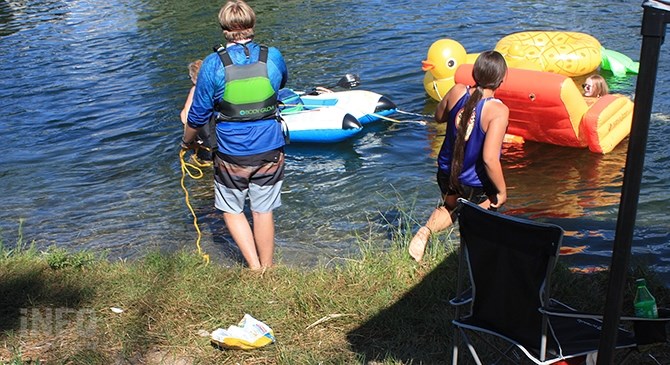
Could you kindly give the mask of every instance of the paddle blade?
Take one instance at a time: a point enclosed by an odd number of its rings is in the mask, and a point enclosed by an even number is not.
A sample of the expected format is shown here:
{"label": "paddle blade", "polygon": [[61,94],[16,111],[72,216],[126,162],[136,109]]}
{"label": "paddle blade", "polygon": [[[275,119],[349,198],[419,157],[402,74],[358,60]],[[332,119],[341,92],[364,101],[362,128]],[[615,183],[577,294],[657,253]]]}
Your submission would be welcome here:
{"label": "paddle blade", "polygon": [[346,74],[337,82],[336,86],[343,87],[341,88],[351,89],[359,85],[360,85],[360,78],[358,75],[354,74]]}

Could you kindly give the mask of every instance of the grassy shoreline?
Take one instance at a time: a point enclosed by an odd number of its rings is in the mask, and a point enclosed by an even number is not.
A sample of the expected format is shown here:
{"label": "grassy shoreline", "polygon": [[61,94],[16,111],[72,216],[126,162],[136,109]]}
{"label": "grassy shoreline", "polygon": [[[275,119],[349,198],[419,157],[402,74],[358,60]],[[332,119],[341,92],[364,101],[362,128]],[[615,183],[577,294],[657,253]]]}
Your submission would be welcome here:
{"label": "grassy shoreline", "polygon": [[[153,252],[134,262],[111,262],[88,253],[70,253],[57,249],[40,252],[20,242],[12,251],[0,246],[0,363],[6,364],[264,364],[441,364],[449,362],[452,331],[450,321],[453,313],[448,303],[454,292],[457,264],[453,238],[447,233],[434,238],[441,244],[432,244],[422,264],[416,264],[405,254],[409,237],[397,236],[391,247],[379,248],[372,242],[362,241],[360,257],[337,260],[337,265],[321,265],[311,268],[299,268],[279,265],[263,273],[249,271],[242,266],[222,267],[214,263],[205,266],[197,252],[184,251],[170,254]],[[565,267],[559,266],[554,277],[555,296],[589,311],[600,311],[604,303],[607,273],[573,274]],[[205,333],[237,323],[246,312],[264,322],[274,330],[276,343],[250,351],[214,349]],[[634,276],[646,276],[659,303],[668,303],[668,291],[647,272],[639,271],[631,275],[630,290]],[[670,350],[664,345],[654,350],[654,355],[669,364]],[[628,290],[623,305],[632,303],[632,294]],[[111,308],[123,309],[121,313],[113,312]]]}

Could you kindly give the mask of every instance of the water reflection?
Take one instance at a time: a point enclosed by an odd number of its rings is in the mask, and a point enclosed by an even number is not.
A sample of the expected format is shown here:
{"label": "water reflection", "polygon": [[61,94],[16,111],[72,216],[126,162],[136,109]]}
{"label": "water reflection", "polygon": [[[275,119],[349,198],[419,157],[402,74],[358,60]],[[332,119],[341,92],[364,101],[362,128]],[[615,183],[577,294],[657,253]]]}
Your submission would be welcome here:
{"label": "water reflection", "polygon": [[303,166],[308,162],[306,169],[299,171],[292,171],[299,176],[295,179],[300,181],[299,175],[305,173],[316,173],[316,174],[328,172],[333,173],[355,173],[362,165],[361,159],[362,155],[353,148],[351,139],[340,144],[290,144],[286,147],[287,159],[287,164]]}
{"label": "water reflection", "polygon": [[[506,213],[523,216],[530,218],[580,218],[586,216],[609,215],[618,207],[626,153],[627,139],[608,155],[590,153],[587,149],[580,149],[555,146],[527,141],[523,144],[508,143],[504,144],[502,161],[508,189],[509,200],[506,205]],[[433,123],[428,133],[431,149],[431,157],[435,159],[443,142],[446,125]]]}
{"label": "water reflection", "polygon": [[505,148],[503,162],[505,169],[510,198],[509,205],[510,213],[524,215],[533,218],[548,217],[575,218],[612,213],[607,211],[618,206],[624,166],[626,147],[621,145],[607,155],[592,154],[585,149],[566,148],[530,142],[526,142],[523,146],[510,145]]}

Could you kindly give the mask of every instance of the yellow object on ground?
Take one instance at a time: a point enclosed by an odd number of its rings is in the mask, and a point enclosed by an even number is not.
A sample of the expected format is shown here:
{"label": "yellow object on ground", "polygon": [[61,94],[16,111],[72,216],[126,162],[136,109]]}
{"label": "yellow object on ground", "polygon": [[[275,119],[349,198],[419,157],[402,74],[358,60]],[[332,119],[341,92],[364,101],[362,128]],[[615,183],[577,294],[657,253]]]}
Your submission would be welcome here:
{"label": "yellow object on ground", "polygon": [[227,330],[220,328],[211,333],[211,342],[216,345],[229,349],[234,349],[249,350],[265,346],[275,341],[273,330],[266,324],[256,319],[249,314],[245,314],[242,320],[235,326],[229,326]]}

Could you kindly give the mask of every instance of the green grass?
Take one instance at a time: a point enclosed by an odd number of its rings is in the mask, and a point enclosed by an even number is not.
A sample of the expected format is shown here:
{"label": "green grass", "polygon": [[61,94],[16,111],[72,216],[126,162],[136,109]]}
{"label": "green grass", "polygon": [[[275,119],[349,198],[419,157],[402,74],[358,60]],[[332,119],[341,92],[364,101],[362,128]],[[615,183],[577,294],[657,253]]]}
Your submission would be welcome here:
{"label": "green grass", "polygon": [[[229,364],[441,364],[449,362],[452,331],[450,323],[453,313],[447,301],[453,296],[457,271],[453,237],[447,233],[435,237],[423,263],[415,264],[405,252],[410,236],[404,228],[394,236],[389,248],[360,236],[360,255],[331,261],[310,269],[279,265],[263,273],[253,272],[241,267],[223,267],[214,263],[205,266],[197,253],[185,251],[171,254],[153,252],[134,262],[111,262],[88,253],[70,253],[57,248],[41,252],[23,241],[10,250],[0,243],[0,363],[7,364]],[[202,333],[237,323],[246,312],[273,328],[277,340],[275,344],[249,351],[215,349]],[[600,310],[603,305],[607,274],[573,275],[566,267],[559,267],[554,277],[556,296],[587,310]],[[659,303],[668,303],[668,291],[648,272],[634,272],[627,287],[632,290],[632,280],[639,275],[646,276]],[[663,355],[668,353],[667,346],[655,349]],[[629,290],[623,303],[632,303]],[[112,312],[111,307],[123,309],[122,313]]]}

